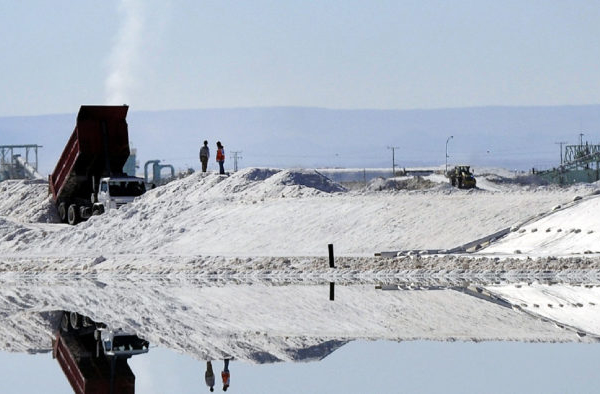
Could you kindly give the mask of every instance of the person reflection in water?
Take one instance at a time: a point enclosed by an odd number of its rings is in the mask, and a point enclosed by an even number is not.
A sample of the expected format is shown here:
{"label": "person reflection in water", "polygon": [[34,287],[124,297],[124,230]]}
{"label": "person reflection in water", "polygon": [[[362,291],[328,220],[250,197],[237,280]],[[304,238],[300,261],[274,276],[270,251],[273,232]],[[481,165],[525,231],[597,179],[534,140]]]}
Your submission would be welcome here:
{"label": "person reflection in water", "polygon": [[205,381],[207,386],[209,387],[211,392],[215,391],[214,390],[215,380],[215,376],[213,370],[211,361],[207,361],[207,363],[205,375]]}
{"label": "person reflection in water", "polygon": [[228,388],[230,384],[230,376],[229,367],[228,369],[230,359],[224,359],[224,369],[221,374],[223,383],[223,391],[227,391]]}

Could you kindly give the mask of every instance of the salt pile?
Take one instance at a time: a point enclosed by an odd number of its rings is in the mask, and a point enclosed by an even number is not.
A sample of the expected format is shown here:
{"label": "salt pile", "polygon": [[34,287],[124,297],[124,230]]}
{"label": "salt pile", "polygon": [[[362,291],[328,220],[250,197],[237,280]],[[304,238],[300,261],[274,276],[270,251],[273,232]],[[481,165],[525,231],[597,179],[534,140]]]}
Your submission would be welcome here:
{"label": "salt pile", "polygon": [[[48,198],[46,184],[20,181],[0,183],[0,254],[21,258],[66,257],[84,256],[92,258],[117,256],[121,263],[142,258],[185,256],[245,257],[322,256],[327,255],[327,244],[334,243],[337,256],[372,257],[375,253],[383,251],[423,249],[449,249],[532,219],[552,211],[552,207],[571,201],[575,193],[591,193],[597,185],[580,186],[568,188],[547,187],[524,190],[513,185],[500,191],[480,190],[465,191],[449,187],[446,181],[431,189],[373,191],[368,189],[349,191],[315,171],[248,168],[228,176],[197,173],[149,191],[130,205],[91,219],[76,226],[46,223],[56,221],[54,210]],[[591,210],[584,219],[593,221],[596,213]]]}

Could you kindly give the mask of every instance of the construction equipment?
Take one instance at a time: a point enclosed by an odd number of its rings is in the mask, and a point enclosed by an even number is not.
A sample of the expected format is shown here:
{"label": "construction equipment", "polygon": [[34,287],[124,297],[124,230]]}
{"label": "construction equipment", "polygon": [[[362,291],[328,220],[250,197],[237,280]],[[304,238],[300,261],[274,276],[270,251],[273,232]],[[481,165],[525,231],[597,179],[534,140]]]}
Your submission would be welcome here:
{"label": "construction equipment", "polygon": [[451,185],[457,187],[461,189],[468,189],[476,187],[476,180],[468,165],[457,165],[446,174],[450,181]]}
{"label": "construction equipment", "polygon": [[94,214],[100,214],[109,209],[117,208],[132,201],[145,192],[144,180],[124,173],[123,168],[130,155],[126,118],[128,106],[81,106],[75,128],[53,172],[49,178],[49,187],[61,221],[74,225],[82,220],[86,220]]}

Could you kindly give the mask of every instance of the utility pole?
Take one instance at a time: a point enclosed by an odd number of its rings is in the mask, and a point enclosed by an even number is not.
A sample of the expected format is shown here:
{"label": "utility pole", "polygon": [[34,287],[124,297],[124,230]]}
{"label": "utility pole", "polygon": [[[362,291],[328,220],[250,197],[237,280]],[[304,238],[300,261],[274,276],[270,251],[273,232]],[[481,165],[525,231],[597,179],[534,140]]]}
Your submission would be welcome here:
{"label": "utility pole", "polygon": [[569,143],[564,141],[555,142],[555,144],[561,145],[560,146],[560,159],[561,167],[563,164],[563,145]]}
{"label": "utility pole", "polygon": [[449,173],[448,172],[447,170],[448,164],[448,144],[451,138],[452,140],[453,138],[452,134],[451,136],[448,137],[446,143],[446,153],[445,158],[446,162],[445,169],[445,174]]}
{"label": "utility pole", "polygon": [[398,149],[399,149],[399,147],[395,147],[389,146],[387,148],[392,150],[392,161],[393,167],[392,176],[395,176],[395,150]]}
{"label": "utility pole", "polygon": [[584,133],[581,133],[579,134],[580,138],[580,146],[583,146],[582,139],[582,138],[584,135]]}
{"label": "utility pole", "polygon": [[238,170],[238,159],[242,159],[241,155],[240,157],[239,155],[243,152],[239,151],[232,151],[231,154],[233,154],[234,162],[234,172],[237,172]]}

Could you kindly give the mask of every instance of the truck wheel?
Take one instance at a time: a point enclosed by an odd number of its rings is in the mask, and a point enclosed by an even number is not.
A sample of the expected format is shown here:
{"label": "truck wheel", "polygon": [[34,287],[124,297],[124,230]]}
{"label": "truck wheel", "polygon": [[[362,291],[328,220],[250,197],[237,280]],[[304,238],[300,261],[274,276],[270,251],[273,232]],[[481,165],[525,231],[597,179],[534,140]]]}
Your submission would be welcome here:
{"label": "truck wheel", "polygon": [[63,312],[63,313],[60,324],[61,330],[64,332],[68,332],[70,327],[69,324],[70,324],[69,320],[69,316],[67,312]]}
{"label": "truck wheel", "polygon": [[74,329],[76,330],[80,328],[81,320],[81,318],[79,314],[75,312],[70,312],[69,316],[70,326]]}
{"label": "truck wheel", "polygon": [[67,221],[67,208],[65,203],[64,202],[60,202],[57,208],[59,217],[62,223],[66,223]]}
{"label": "truck wheel", "polygon": [[69,224],[72,225],[76,225],[79,221],[78,207],[74,204],[71,204],[68,208],[67,215],[67,219]]}
{"label": "truck wheel", "polygon": [[92,211],[92,215],[100,215],[104,213],[104,206],[100,204],[95,204],[93,207]]}
{"label": "truck wheel", "polygon": [[82,323],[83,327],[90,327],[94,325],[94,322],[88,316],[84,316],[82,320]]}

